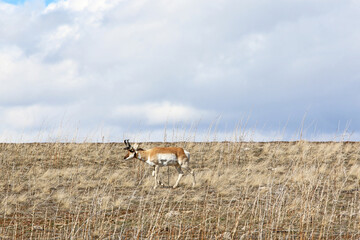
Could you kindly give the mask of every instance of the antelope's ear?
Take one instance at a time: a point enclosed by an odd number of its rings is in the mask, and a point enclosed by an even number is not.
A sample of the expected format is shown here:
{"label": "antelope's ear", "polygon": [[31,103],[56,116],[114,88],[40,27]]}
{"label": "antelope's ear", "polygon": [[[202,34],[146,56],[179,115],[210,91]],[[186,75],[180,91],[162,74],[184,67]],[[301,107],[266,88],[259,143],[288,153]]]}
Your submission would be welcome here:
{"label": "antelope's ear", "polygon": [[138,150],[139,146],[140,145],[136,143],[133,145],[133,148],[136,152]]}

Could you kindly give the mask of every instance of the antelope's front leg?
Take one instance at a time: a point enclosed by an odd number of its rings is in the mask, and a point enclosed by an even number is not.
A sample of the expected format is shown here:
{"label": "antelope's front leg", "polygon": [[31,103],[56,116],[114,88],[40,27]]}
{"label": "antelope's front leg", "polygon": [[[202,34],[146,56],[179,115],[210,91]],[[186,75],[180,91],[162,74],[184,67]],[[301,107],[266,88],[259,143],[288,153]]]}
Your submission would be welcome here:
{"label": "antelope's front leg", "polygon": [[157,167],[153,166],[152,176],[155,177],[155,172],[156,168]]}
{"label": "antelope's front leg", "polygon": [[155,179],[155,184],[154,189],[156,189],[159,183],[160,184],[161,184],[159,180],[158,181],[159,166],[157,165],[155,166],[154,167],[153,175]]}
{"label": "antelope's front leg", "polygon": [[180,165],[179,165],[175,166],[175,167],[179,174],[178,178],[174,186],[172,187],[175,188],[178,186],[178,185],[181,179],[184,174],[182,170]]}

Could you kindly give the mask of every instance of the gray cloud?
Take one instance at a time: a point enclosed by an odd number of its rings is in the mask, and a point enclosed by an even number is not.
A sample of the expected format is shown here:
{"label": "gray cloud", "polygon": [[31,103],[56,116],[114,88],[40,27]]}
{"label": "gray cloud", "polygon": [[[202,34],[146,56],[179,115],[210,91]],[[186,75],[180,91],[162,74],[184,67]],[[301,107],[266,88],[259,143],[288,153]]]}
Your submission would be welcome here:
{"label": "gray cloud", "polygon": [[[55,121],[65,115],[71,121],[80,123],[83,132],[91,131],[100,125],[120,135],[143,124],[146,129],[157,131],[168,121],[193,122],[200,118],[201,122],[199,128],[206,129],[217,116],[222,116],[218,127],[223,131],[228,130],[240,120],[250,116],[249,125],[260,128],[259,139],[286,126],[289,136],[298,130],[305,114],[309,128],[314,128],[323,136],[337,131],[338,125],[342,128],[351,120],[350,131],[359,132],[360,126],[359,103],[359,80],[360,33],[357,29],[360,23],[360,4],[354,1],[229,1],[158,1],[94,1],[71,0],[57,2],[46,7],[42,1],[31,1],[21,6],[13,6],[0,2],[0,84],[0,115],[3,123],[0,132],[31,131],[40,127],[43,118],[50,115],[49,125],[56,125]],[[11,124],[11,118],[25,118],[16,124]],[[36,119],[27,123],[26,118]],[[151,116],[151,111],[156,112],[156,116]]]}

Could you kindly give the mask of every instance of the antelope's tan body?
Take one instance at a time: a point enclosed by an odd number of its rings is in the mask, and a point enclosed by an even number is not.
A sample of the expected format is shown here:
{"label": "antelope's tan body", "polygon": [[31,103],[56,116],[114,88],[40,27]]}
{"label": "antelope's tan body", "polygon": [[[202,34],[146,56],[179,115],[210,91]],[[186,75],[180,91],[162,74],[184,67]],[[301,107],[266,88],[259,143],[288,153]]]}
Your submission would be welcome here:
{"label": "antelope's tan body", "polygon": [[144,151],[139,151],[139,155],[140,154],[142,159],[146,160],[146,164],[147,163],[154,166],[154,165],[165,166],[175,166],[178,164],[182,165],[187,164],[188,164],[190,156],[189,152],[188,152],[181,148],[175,147],[167,147],[169,148],[162,147],[157,147],[150,150]]}

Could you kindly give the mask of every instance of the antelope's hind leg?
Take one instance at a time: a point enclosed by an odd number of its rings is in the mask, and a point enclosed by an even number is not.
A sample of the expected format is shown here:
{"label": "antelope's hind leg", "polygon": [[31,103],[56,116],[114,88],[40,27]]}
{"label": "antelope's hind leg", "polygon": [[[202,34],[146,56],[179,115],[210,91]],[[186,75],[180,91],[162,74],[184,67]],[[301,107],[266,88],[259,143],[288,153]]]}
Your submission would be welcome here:
{"label": "antelope's hind leg", "polygon": [[194,188],[196,184],[195,173],[193,169],[192,169],[187,165],[181,167],[186,170],[186,171],[192,175],[192,183],[193,181],[192,186]]}

